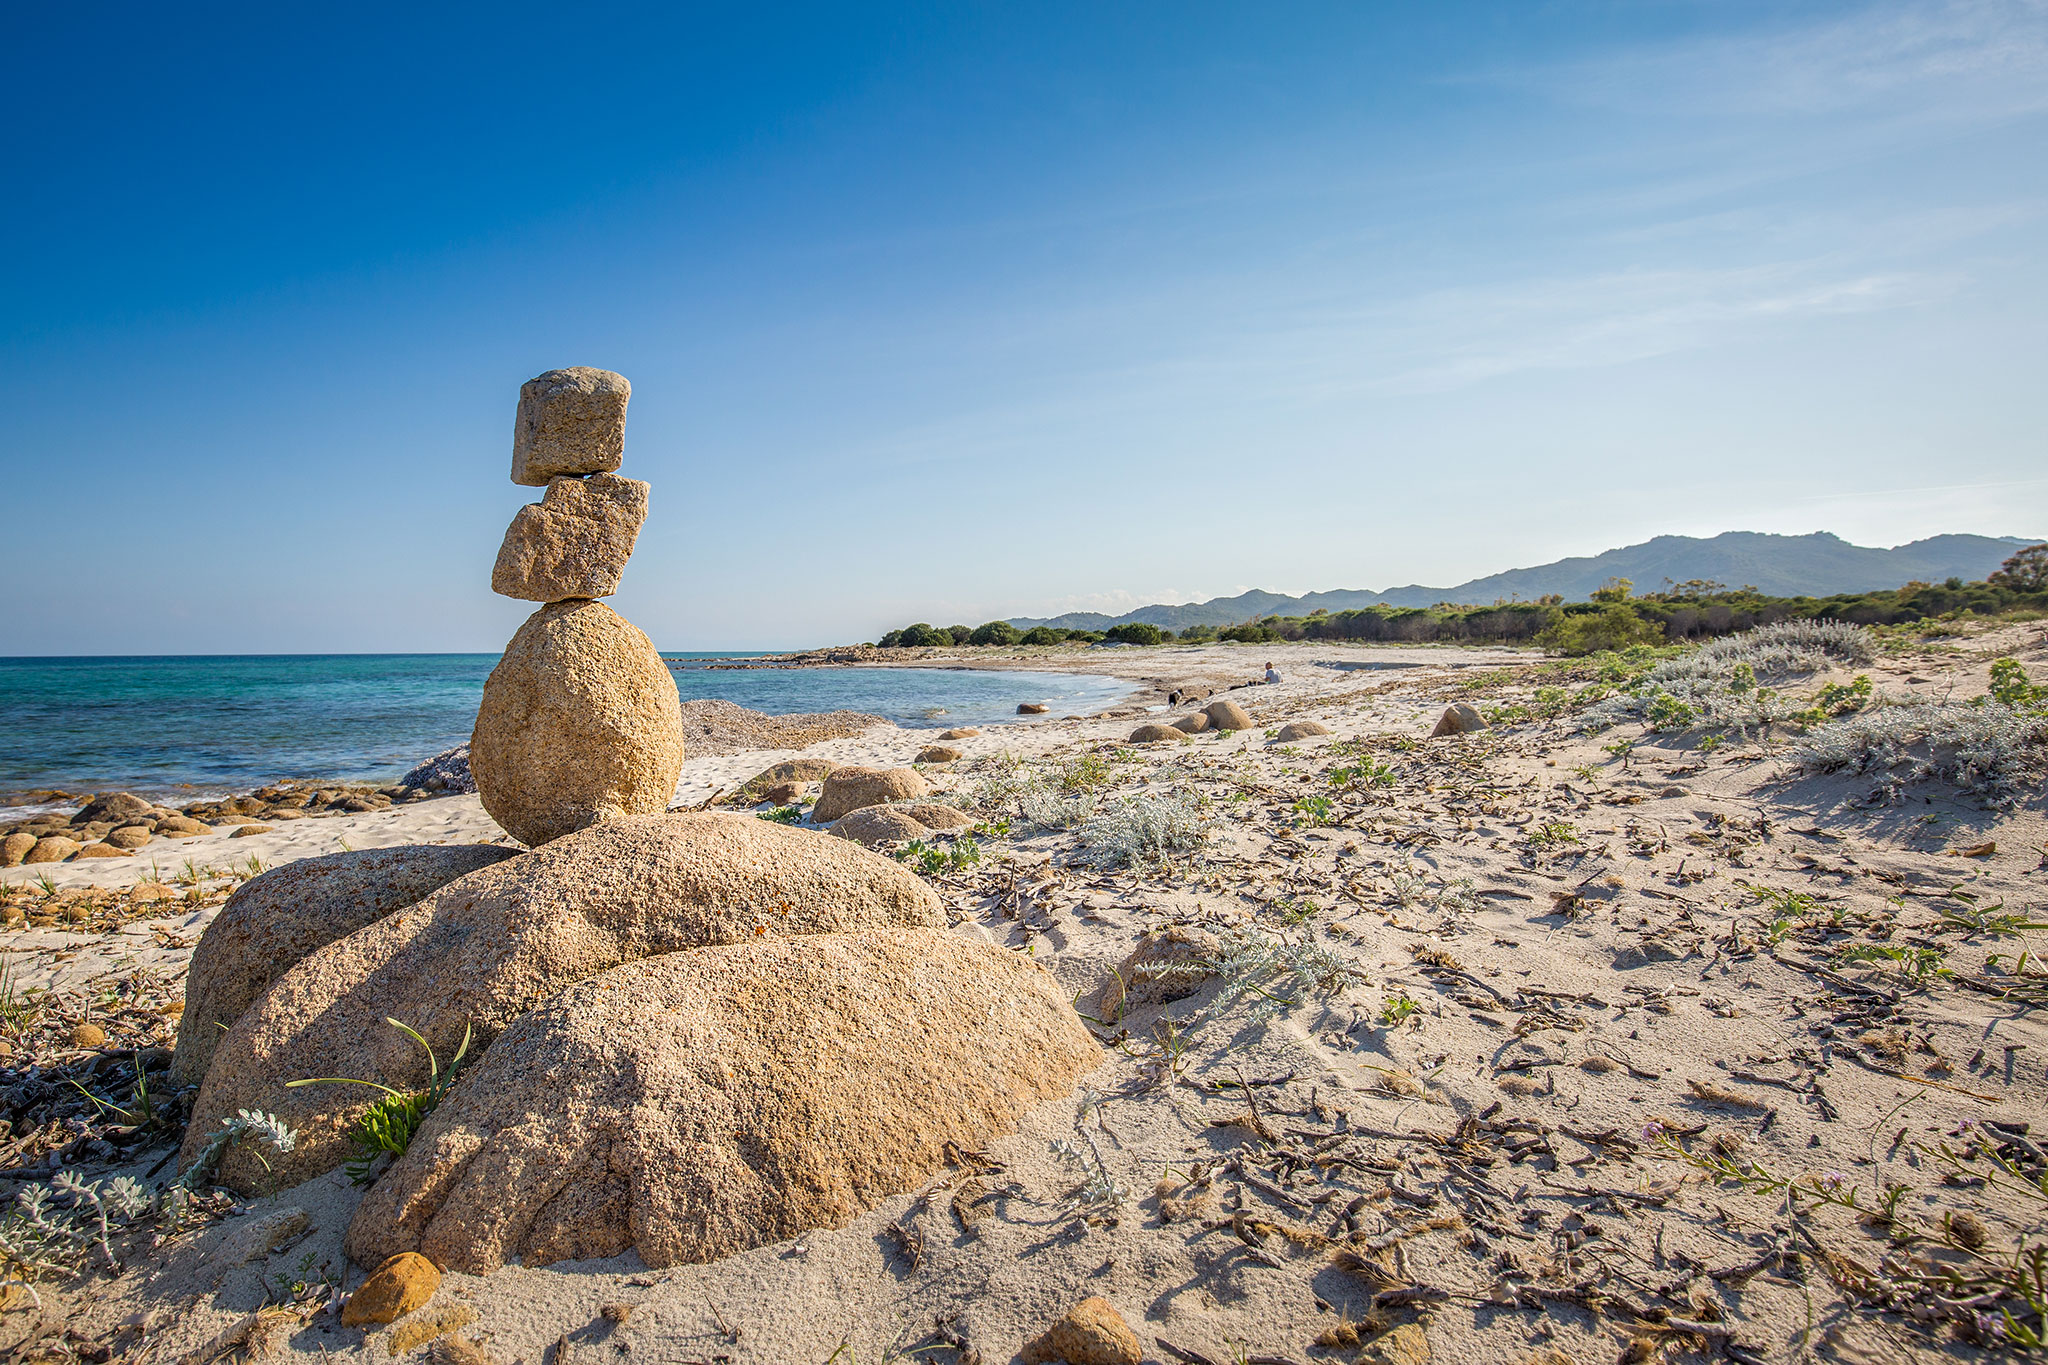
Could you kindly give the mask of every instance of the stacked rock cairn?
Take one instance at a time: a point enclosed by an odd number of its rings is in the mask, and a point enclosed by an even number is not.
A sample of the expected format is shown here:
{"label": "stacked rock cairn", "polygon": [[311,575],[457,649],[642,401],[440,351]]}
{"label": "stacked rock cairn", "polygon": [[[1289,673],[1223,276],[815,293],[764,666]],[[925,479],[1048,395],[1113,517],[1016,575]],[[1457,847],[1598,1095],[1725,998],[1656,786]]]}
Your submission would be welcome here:
{"label": "stacked rock cairn", "polygon": [[[650,1266],[707,1261],[851,1219],[1018,1126],[1032,1105],[1066,1093],[1102,1056],[1059,983],[1037,962],[950,930],[943,900],[912,871],[851,841],[730,812],[668,812],[684,753],[677,688],[646,636],[599,601],[616,589],[647,509],[647,485],[619,476],[629,385],[616,373],[567,368],[527,382],[518,407],[513,480],[547,492],[513,519],[493,574],[496,591],[539,603],[485,684],[470,764],[486,810],[531,850],[433,845],[348,851],[288,864],[247,881],[207,927],[192,956],[173,1072],[198,1086],[179,1169],[244,1192],[281,1189],[345,1165],[368,1187],[343,1240],[349,1256],[373,1274],[348,1302],[344,1325],[382,1324],[418,1305],[446,1268],[484,1275],[516,1258],[528,1266],[637,1252]],[[369,1117],[385,1100],[339,1078],[358,1078],[408,1101],[435,1099],[398,1151]],[[922,793],[873,772],[856,784],[872,801]]]}
{"label": "stacked rock cairn", "polygon": [[551,370],[523,384],[516,414],[511,473],[514,484],[546,488],[541,501],[519,509],[507,531],[491,577],[497,594],[544,604],[521,626],[487,681],[472,740],[470,764],[484,808],[513,836],[533,847],[619,815],[663,813],[672,798],[685,753],[678,694],[666,666],[646,635],[598,600],[616,592],[648,510],[649,484],[620,476],[630,383],[620,374],[586,367]]}

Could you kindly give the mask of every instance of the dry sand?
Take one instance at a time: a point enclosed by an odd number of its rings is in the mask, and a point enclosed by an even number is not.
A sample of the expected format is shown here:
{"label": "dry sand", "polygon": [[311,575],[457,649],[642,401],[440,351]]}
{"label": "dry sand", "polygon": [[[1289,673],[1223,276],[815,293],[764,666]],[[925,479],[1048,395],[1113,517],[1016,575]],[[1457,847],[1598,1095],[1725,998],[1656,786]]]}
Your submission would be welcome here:
{"label": "dry sand", "polygon": [[[1219,824],[1199,857],[1155,875],[1072,866],[1073,831],[982,838],[982,862],[937,879],[960,924],[1043,960],[1086,1008],[1145,929],[1173,923],[1325,947],[1352,975],[1327,994],[1280,975],[1233,994],[1218,987],[1097,1029],[1110,1058],[1075,1097],[1042,1106],[979,1161],[850,1223],[709,1265],[650,1272],[632,1258],[448,1277],[425,1314],[475,1313],[462,1332],[502,1362],[553,1365],[616,1355],[663,1361],[865,1362],[928,1346],[921,1359],[1007,1359],[1081,1297],[1110,1299],[1157,1361],[1352,1359],[1314,1344],[1345,1322],[1422,1323],[1438,1360],[1562,1364],[1731,1347],[1730,1359],[1979,1358],[1972,1349],[1869,1306],[1885,1255],[1961,1258],[1926,1241],[1899,1252],[1852,1211],[1715,1180],[1701,1166],[1712,1146],[1785,1178],[1838,1179],[1870,1208],[1894,1182],[1901,1228],[1969,1212],[1995,1255],[2043,1233],[2041,1202],[1945,1178],[1935,1150],[1962,1122],[2048,1117],[2048,1029],[1986,957],[2048,942],[1943,927],[1941,914],[2003,906],[2028,922],[2045,919],[2042,794],[1999,812],[1935,783],[1909,787],[1905,804],[1855,808],[1870,780],[1791,777],[1777,750],[1735,742],[1717,751],[1628,729],[1590,738],[1541,723],[1425,741],[1447,702],[1526,699],[1525,652],[1281,646],[1123,651],[1114,671],[1173,687],[1238,682],[1272,656],[1286,682],[1232,693],[1262,729],[1129,751],[1130,716],[987,728],[934,781],[970,799],[998,753],[1022,756],[1107,802],[1150,793],[1206,796]],[[339,1242],[357,1195],[338,1174],[254,1203],[155,1249],[131,1245],[122,1275],[38,1286],[44,1309],[17,1296],[0,1347],[43,1331],[33,1356],[185,1362],[304,1273],[360,1283]],[[60,886],[132,883],[147,864],[278,863],[346,847],[502,838],[471,796],[295,824],[253,838],[204,837],[123,860],[8,871],[11,885],[47,871]],[[86,936],[41,928],[5,934],[21,982],[75,988],[124,961],[177,973],[210,909]],[[2045,678],[2040,632],[2013,630],[1889,656],[1867,672],[1889,693],[1981,694],[1989,658],[2014,652]],[[312,1291],[283,1322],[281,1351],[379,1360],[389,1335],[341,1328]],[[676,798],[688,806],[730,789],[789,750],[689,759]],[[931,733],[882,727],[805,751],[840,762],[907,763]],[[1841,962],[1850,942],[1934,949],[1953,975],[1920,988],[1892,967]],[[1076,1207],[1083,1173],[1049,1144],[1094,1147],[1123,1199]],[[257,1221],[285,1207],[309,1214],[305,1232],[240,1264]],[[1329,768],[1385,763],[1392,785],[1339,791]],[[1294,718],[1323,721],[1334,735],[1279,747],[1262,730]],[[1344,1268],[1345,1254],[1375,1259],[1383,1279]],[[1650,1326],[1644,1315],[1696,1323],[1698,1334]],[[1657,1139],[1653,1123],[1679,1136],[1691,1162]],[[1384,673],[1324,666],[1420,663]]]}

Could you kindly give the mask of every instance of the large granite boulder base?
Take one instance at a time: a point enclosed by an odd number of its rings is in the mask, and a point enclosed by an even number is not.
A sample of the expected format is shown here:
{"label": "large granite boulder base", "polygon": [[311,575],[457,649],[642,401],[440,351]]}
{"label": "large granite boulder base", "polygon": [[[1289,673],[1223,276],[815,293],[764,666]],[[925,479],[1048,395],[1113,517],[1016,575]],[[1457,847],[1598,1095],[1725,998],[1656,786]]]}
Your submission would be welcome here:
{"label": "large granite boulder base", "polygon": [[470,766],[484,808],[514,837],[534,847],[612,817],[665,812],[674,792],[685,753],[679,699],[672,675],[644,634],[604,605],[590,601],[565,601],[542,607],[517,632],[487,680],[471,744]]}
{"label": "large granite boulder base", "polygon": [[887,1196],[915,1189],[944,1164],[948,1148],[977,1149],[1098,1064],[1101,1055],[1051,975],[1023,957],[940,930],[902,929],[749,942],[671,954],[623,967],[572,986],[518,1020],[455,1089],[359,1206],[344,1246],[360,1264],[412,1249],[447,1269],[486,1274],[518,1256],[526,1265],[637,1252],[651,1267],[710,1261],[816,1228],[840,1226]]}
{"label": "large granite boulder base", "polygon": [[520,508],[507,530],[492,575],[492,591],[511,598],[545,602],[605,597],[616,592],[648,508],[649,484],[602,472],[587,478],[561,477],[551,480],[541,502]]}
{"label": "large granite boulder base", "polygon": [[522,385],[517,412],[511,474],[514,484],[545,487],[555,477],[606,473],[617,470],[622,462],[625,419],[632,386],[621,374],[586,367],[572,367],[545,372]]}
{"label": "large granite boulder base", "polygon": [[928,885],[898,864],[842,839],[736,813],[623,817],[550,843],[527,855],[471,873],[421,901],[318,949],[279,978],[222,1037],[195,1105],[183,1159],[189,1164],[212,1133],[241,1108],[277,1113],[301,1134],[292,1153],[267,1153],[274,1175],[241,1148],[231,1150],[220,1171],[223,1184],[249,1193],[275,1180],[287,1186],[339,1165],[349,1154],[348,1131],[377,1092],[353,1084],[287,1088],[294,1078],[349,1077],[412,1090],[428,1084],[426,1060],[418,1045],[385,1021],[393,1018],[421,1032],[445,1063],[471,1028],[473,1058],[523,1011],[577,981],[643,958],[713,944],[900,926],[943,927],[942,903]]}
{"label": "large granite boulder base", "polygon": [[207,927],[192,954],[172,1074],[185,1084],[203,1081],[219,1040],[270,985],[310,953],[397,910],[410,906],[464,875],[519,855],[516,850],[492,845],[403,847],[345,852],[293,862],[243,883]]}

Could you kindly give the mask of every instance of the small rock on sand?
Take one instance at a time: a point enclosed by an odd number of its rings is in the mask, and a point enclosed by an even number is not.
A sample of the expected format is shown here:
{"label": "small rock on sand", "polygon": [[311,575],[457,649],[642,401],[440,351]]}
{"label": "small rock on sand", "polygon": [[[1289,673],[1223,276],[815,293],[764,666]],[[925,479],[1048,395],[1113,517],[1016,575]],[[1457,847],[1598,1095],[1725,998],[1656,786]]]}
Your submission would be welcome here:
{"label": "small rock on sand", "polygon": [[1176,718],[1170,722],[1172,726],[1188,734],[1201,733],[1211,728],[1208,716],[1201,712],[1194,712]]}
{"label": "small rock on sand", "polygon": [[948,763],[958,761],[963,755],[961,750],[943,745],[932,745],[922,749],[916,757],[915,762],[922,763]]}
{"label": "small rock on sand", "polygon": [[1181,741],[1187,737],[1185,732],[1173,726],[1155,723],[1148,723],[1138,727],[1131,732],[1128,742],[1138,744]]}
{"label": "small rock on sand", "polygon": [[1054,1362],[1064,1362],[1068,1365],[1141,1365],[1143,1350],[1140,1341],[1112,1304],[1097,1296],[1082,1300],[1044,1334],[1025,1345],[1021,1357],[1029,1365],[1050,1365]]}
{"label": "small rock on sand", "polygon": [[230,837],[235,838],[250,837],[271,832],[272,826],[264,824],[251,823],[240,825],[234,829]]}
{"label": "small rock on sand", "polygon": [[868,806],[852,811],[831,825],[831,833],[871,848],[885,842],[903,842],[922,838],[930,831],[903,808],[889,806]]}
{"label": "small rock on sand", "polygon": [[1476,708],[1467,703],[1456,703],[1447,708],[1431,733],[1431,737],[1478,732],[1488,728],[1487,724]]}
{"label": "small rock on sand", "polygon": [[415,1252],[405,1251],[385,1259],[364,1284],[353,1293],[342,1308],[341,1321],[344,1326],[356,1327],[388,1324],[426,1304],[440,1285],[441,1272],[431,1261]]}
{"label": "small rock on sand", "polygon": [[1368,1340],[1357,1358],[1358,1365],[1422,1365],[1431,1359],[1431,1351],[1424,1328],[1414,1323],[1404,1323]]}
{"label": "small rock on sand", "polygon": [[1332,733],[1328,727],[1316,721],[1308,720],[1291,722],[1281,727],[1276,737],[1277,742],[1291,743],[1304,738],[1328,735]]}
{"label": "small rock on sand", "polygon": [[74,857],[79,860],[111,858],[124,858],[133,856],[130,851],[104,843],[94,843],[82,847]]}
{"label": "small rock on sand", "polygon": [[1017,714],[1026,715],[1046,714],[1050,709],[1048,705],[1036,703],[1020,703],[1017,708]]}
{"label": "small rock on sand", "polygon": [[981,734],[977,728],[952,728],[940,733],[938,737],[941,741],[949,741],[977,737]]}

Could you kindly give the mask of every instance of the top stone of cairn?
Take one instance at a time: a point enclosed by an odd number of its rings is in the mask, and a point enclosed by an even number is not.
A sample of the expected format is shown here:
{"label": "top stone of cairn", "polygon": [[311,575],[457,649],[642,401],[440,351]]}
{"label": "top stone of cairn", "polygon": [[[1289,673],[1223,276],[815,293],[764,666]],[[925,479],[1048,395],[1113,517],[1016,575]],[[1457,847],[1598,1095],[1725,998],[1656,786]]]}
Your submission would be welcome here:
{"label": "top stone of cairn", "polygon": [[623,375],[587,367],[572,367],[545,372],[523,384],[517,411],[511,478],[516,485],[545,486],[554,478],[617,471],[622,461],[625,418],[631,387]]}

